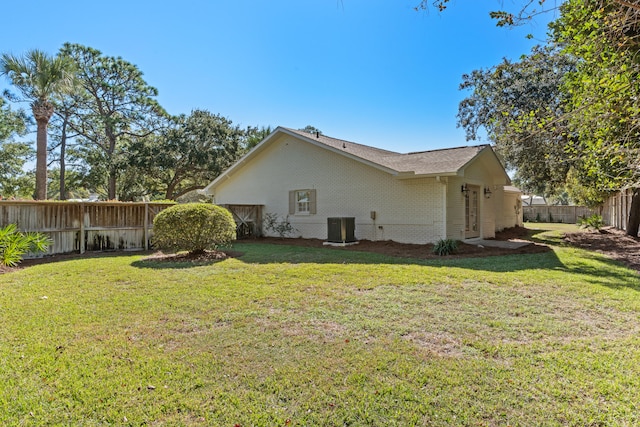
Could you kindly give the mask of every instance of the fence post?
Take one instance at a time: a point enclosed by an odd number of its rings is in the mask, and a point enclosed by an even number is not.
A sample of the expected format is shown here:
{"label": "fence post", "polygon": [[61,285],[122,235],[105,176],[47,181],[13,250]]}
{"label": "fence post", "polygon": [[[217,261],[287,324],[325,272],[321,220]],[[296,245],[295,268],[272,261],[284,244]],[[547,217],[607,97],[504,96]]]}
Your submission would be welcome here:
{"label": "fence post", "polygon": [[85,252],[85,240],[84,219],[84,203],[80,203],[79,206],[79,210],[80,230],[79,234],[80,244],[80,254],[84,254]]}
{"label": "fence post", "polygon": [[149,251],[149,241],[148,230],[148,226],[149,220],[148,222],[149,208],[149,202],[145,202],[144,209],[144,229],[143,233],[144,239],[144,244],[145,250]]}

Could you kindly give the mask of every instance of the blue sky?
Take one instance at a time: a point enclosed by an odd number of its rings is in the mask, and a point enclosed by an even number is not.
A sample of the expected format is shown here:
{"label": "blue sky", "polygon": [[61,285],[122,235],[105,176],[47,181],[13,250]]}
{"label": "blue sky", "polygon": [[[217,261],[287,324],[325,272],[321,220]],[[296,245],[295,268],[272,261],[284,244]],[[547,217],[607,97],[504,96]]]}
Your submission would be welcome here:
{"label": "blue sky", "polygon": [[[0,51],[18,54],[36,48],[55,54],[65,41],[94,47],[109,56],[119,56],[139,67],[148,83],[159,90],[158,102],[171,114],[188,113],[196,107],[220,114],[243,126],[282,126],[296,128],[313,125],[327,135],[395,151],[406,152],[474,144],[466,141],[463,130],[455,126],[458,104],[467,94],[458,90],[462,74],[497,64],[504,58],[516,59],[545,37],[547,21],[554,16],[544,16],[531,25],[514,29],[497,28],[487,13],[503,6],[517,8],[517,3],[494,0],[452,0],[445,13],[414,11],[419,0],[265,0],[155,1],[119,0],[104,2],[65,0],[57,2],[36,0],[28,2],[5,2],[2,7],[4,17]],[[9,87],[7,79],[0,78],[0,89]],[[539,41],[524,38],[527,33],[533,33]]]}

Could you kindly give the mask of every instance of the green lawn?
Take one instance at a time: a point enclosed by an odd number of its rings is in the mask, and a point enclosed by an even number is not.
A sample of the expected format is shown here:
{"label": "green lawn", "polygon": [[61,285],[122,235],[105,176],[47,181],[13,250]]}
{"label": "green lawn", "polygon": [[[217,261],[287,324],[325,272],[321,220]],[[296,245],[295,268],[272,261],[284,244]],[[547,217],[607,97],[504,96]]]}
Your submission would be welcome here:
{"label": "green lawn", "polygon": [[431,262],[386,257],[361,252],[241,243],[233,247],[244,256],[207,265],[158,263],[144,260],[140,253],[72,260],[34,266],[0,276],[0,425],[39,425],[368,426],[554,426],[628,426],[640,424],[640,279],[638,274],[593,253],[562,246],[552,232],[536,231],[536,238],[554,242],[554,250],[547,253]]}

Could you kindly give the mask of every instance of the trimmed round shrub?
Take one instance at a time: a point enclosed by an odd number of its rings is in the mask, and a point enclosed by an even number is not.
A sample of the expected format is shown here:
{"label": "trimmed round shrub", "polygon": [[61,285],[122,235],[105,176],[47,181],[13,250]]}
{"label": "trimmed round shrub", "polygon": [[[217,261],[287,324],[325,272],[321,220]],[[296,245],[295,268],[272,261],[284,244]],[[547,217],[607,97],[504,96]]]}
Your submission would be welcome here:
{"label": "trimmed round shrub", "polygon": [[226,209],[212,204],[200,203],[186,203],[172,206],[162,211],[153,220],[153,236],[152,240],[153,246],[161,250],[174,251],[187,251],[193,253],[215,249],[219,246],[230,243],[236,236],[236,226],[231,213]]}

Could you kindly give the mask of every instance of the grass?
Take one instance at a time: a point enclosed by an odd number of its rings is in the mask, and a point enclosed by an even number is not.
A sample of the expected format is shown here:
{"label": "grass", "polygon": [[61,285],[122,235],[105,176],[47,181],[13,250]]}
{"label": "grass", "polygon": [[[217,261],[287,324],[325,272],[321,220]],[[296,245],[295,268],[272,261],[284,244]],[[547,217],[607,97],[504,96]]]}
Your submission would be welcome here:
{"label": "grass", "polygon": [[552,253],[454,260],[418,261],[357,252],[258,244],[235,244],[244,256],[206,265],[154,262],[129,254],[43,264],[0,276],[0,425],[65,425],[376,426],[637,425],[640,421],[640,282],[637,274],[597,254],[559,245],[556,231],[534,230],[534,238],[555,244]]}

